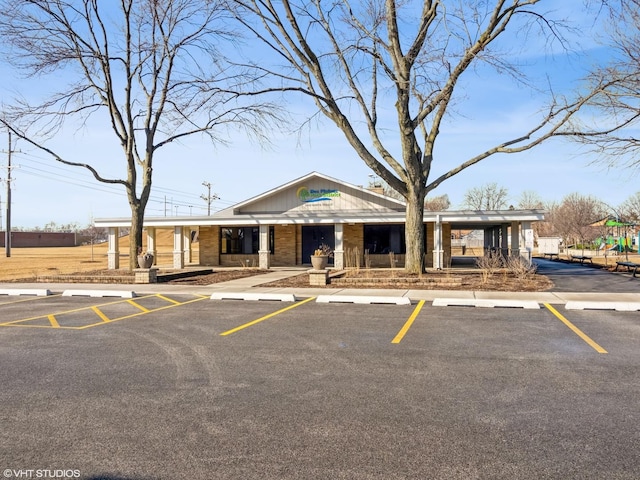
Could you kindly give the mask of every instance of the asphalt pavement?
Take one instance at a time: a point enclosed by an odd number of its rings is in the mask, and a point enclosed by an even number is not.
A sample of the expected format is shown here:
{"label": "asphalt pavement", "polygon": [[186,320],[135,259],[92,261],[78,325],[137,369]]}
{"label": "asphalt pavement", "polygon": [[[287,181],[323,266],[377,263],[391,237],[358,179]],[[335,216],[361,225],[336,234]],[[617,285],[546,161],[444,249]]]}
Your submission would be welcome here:
{"label": "asphalt pavement", "polygon": [[610,272],[596,266],[535,258],[534,261],[538,268],[537,272],[553,280],[554,286],[551,291],[556,292],[612,293],[640,293],[640,277],[633,278],[631,274],[624,272]]}

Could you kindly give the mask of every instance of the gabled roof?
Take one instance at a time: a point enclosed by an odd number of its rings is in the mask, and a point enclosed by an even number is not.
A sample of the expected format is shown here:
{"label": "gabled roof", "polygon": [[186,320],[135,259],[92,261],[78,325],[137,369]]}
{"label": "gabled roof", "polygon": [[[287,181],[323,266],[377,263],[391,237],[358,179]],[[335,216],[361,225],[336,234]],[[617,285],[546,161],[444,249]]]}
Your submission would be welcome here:
{"label": "gabled roof", "polygon": [[319,181],[343,187],[347,191],[357,192],[364,199],[371,203],[378,204],[382,208],[392,211],[403,211],[406,207],[405,202],[374,192],[363,187],[354,185],[315,171],[303,176],[239,203],[217,213],[216,215],[227,216],[231,214],[237,215],[246,212],[251,212],[259,205],[284,193],[296,191],[302,186],[311,182]]}

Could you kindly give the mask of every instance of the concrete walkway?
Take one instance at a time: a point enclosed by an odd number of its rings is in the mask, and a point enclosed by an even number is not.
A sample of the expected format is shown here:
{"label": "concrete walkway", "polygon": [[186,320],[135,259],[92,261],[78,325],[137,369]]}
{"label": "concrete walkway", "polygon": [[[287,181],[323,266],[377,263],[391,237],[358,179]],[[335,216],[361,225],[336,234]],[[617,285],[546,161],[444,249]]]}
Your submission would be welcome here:
{"label": "concrete walkway", "polygon": [[244,292],[278,294],[292,294],[299,298],[333,295],[337,296],[406,297],[413,301],[443,299],[512,300],[556,304],[565,304],[569,302],[629,302],[640,303],[640,278],[635,278],[623,273],[611,273],[583,266],[543,260],[535,260],[539,264],[540,272],[550,277],[556,285],[550,292],[509,292],[401,289],[310,288],[261,287],[261,285],[305,273],[308,268],[275,268],[269,273],[203,286],[161,284],[136,284],[132,285],[114,284],[92,284],[64,283],[46,284],[41,283],[25,284],[0,284],[1,290],[14,289],[47,289],[54,293],[61,293],[66,290],[132,291],[139,295],[159,293],[190,294],[210,295],[216,292]]}

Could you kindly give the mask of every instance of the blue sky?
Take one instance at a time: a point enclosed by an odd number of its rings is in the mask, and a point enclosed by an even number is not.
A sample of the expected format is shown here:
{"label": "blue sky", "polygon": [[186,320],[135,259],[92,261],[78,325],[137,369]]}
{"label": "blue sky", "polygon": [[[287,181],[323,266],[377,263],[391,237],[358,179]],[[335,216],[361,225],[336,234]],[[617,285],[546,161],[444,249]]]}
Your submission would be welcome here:
{"label": "blue sky", "polygon": [[[270,147],[263,147],[238,134],[231,136],[229,146],[214,146],[207,138],[191,137],[158,152],[155,162],[152,198],[147,208],[147,216],[178,215],[201,215],[206,213],[206,203],[199,197],[207,192],[202,182],[209,182],[220,199],[213,204],[213,210],[222,209],[313,171],[317,171],[356,185],[367,185],[371,172],[350,147],[338,129],[328,120],[322,120],[299,134],[272,133]],[[627,169],[610,169],[592,163],[594,158],[584,153],[577,144],[556,140],[521,154],[494,156],[444,182],[432,195],[448,194],[454,208],[461,208],[464,192],[492,181],[509,190],[509,203],[515,204],[524,190],[534,191],[545,201],[560,201],[563,196],[575,192],[597,196],[610,205],[617,206],[640,189],[637,175]],[[60,164],[22,141],[14,142],[12,198],[12,225],[24,227],[42,226],[49,222],[89,224],[92,218],[127,217],[130,213],[123,187],[99,184],[87,171]],[[480,71],[478,76],[469,77],[465,86],[467,97],[460,105],[460,112],[448,121],[439,138],[432,179],[484,149],[523,133],[540,107],[539,99],[502,78]],[[125,176],[120,148],[105,125],[94,122],[81,129],[67,128],[48,144],[76,161],[87,161],[118,177]],[[587,35],[583,56],[568,58],[562,54],[552,55],[537,44],[518,54],[531,75],[545,82],[544,72],[552,70],[552,83],[559,87],[570,87],[583,68],[594,59],[606,56],[607,52],[596,46]],[[4,74],[0,80],[0,101],[8,102],[16,90],[27,96],[46,93],[46,81],[36,79],[24,81],[3,68]],[[290,106],[301,112],[312,112],[310,101],[302,99]],[[5,223],[6,186],[0,192],[3,227]],[[0,160],[1,178],[6,178],[6,160]],[[5,158],[8,143],[0,138]],[[583,2],[573,0],[567,4],[576,7]]]}

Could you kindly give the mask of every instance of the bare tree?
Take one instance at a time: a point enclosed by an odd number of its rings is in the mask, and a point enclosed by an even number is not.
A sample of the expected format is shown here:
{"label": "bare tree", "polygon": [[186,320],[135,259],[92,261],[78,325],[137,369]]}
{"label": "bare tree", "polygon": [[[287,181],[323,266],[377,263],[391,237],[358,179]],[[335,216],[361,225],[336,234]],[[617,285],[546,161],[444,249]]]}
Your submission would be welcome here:
{"label": "bare tree", "polygon": [[623,221],[632,222],[640,222],[640,192],[636,192],[635,194],[631,196],[627,199],[620,205],[619,209],[624,218],[623,217]]}
{"label": "bare tree", "polygon": [[425,211],[444,211],[449,209],[451,204],[450,200],[447,194],[444,194],[439,196],[427,197],[425,201],[424,207]]}
{"label": "bare tree", "polygon": [[584,195],[577,193],[573,193],[564,197],[560,203],[553,206],[550,212],[549,221],[553,225],[554,229],[564,240],[566,244],[575,243],[579,243],[584,245],[585,241],[592,241],[601,233],[600,228],[595,224],[607,216],[607,207],[598,199],[589,195]]}
{"label": "bare tree", "polygon": [[255,67],[267,75],[275,76],[274,89],[295,91],[311,97],[319,113],[330,119],[343,133],[350,145],[371,170],[406,199],[406,271],[421,272],[425,250],[423,220],[425,195],[453,176],[495,154],[523,152],[551,138],[575,133],[568,123],[591,96],[604,85],[594,85],[590,93],[570,101],[549,93],[549,103],[522,133],[483,150],[436,177],[431,179],[438,137],[450,125],[444,120],[463,105],[466,83],[476,70],[490,69],[519,80],[524,87],[539,88],[529,84],[517,64],[510,63],[516,45],[527,46],[534,39],[541,39],[541,43],[564,43],[562,22],[540,8],[541,0],[496,0],[488,2],[468,2],[460,0],[429,0],[415,1],[375,0],[357,3],[341,0],[328,4],[320,0],[230,0],[242,7],[238,20],[275,52],[274,56],[284,64],[270,66],[264,54]]}
{"label": "bare tree", "polygon": [[544,209],[544,202],[537,192],[529,190],[522,192],[518,200],[518,208],[523,209]]}
{"label": "bare tree", "polygon": [[489,183],[480,187],[472,188],[465,192],[463,202],[466,208],[474,210],[499,210],[505,208],[507,205],[508,190],[504,187],[500,187],[495,183]]}
{"label": "bare tree", "polygon": [[[224,141],[217,130],[228,125],[237,125],[260,137],[266,116],[272,126],[277,118],[268,104],[244,103],[242,94],[251,80],[238,69],[232,69],[221,52],[220,44],[234,40],[235,32],[229,27],[227,7],[217,0],[123,0],[117,1],[77,0],[1,0],[0,5],[0,34],[14,64],[28,75],[42,80],[42,86],[65,79],[68,85],[61,91],[52,93],[40,102],[25,98],[6,110],[1,121],[13,132],[62,163],[88,169],[99,182],[121,185],[125,188],[131,211],[130,267],[134,269],[137,254],[142,245],[143,218],[151,190],[154,159],[159,149],[172,142],[197,134],[209,135],[213,141]],[[54,151],[46,142],[66,124],[75,120],[80,127],[86,127],[89,117],[110,126],[113,138],[122,149],[123,156],[114,160],[123,164],[123,177],[115,178],[101,174],[98,167],[74,158],[73,150],[62,153]]]}
{"label": "bare tree", "polygon": [[608,87],[601,90],[588,101],[593,113],[588,119],[582,119],[584,123],[583,131],[602,129],[601,125],[608,125],[608,129],[597,135],[579,136],[573,138],[590,146],[609,167],[625,166],[638,169],[640,165],[640,139],[637,134],[640,118],[640,0],[611,0],[604,2],[596,0],[596,4],[602,3],[608,13],[607,34],[602,41],[609,49],[610,60],[608,64],[600,68],[595,69],[591,76],[591,81],[596,84],[606,81]]}

